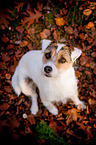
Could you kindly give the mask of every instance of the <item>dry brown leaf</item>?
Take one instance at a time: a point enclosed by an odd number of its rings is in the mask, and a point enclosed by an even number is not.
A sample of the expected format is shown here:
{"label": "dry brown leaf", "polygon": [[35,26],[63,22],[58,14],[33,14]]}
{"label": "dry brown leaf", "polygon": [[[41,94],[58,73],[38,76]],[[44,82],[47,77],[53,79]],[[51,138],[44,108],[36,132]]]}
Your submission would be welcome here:
{"label": "dry brown leaf", "polygon": [[89,9],[85,9],[83,12],[84,15],[89,16],[92,12],[93,11]]}
{"label": "dry brown leaf", "polygon": [[55,30],[53,33],[53,36],[56,41],[58,41],[60,38],[60,33]]}
{"label": "dry brown leaf", "polygon": [[6,43],[7,41],[8,43],[9,39],[7,36],[3,36],[1,39],[2,41]]}
{"label": "dry brown leaf", "polygon": [[4,86],[4,90],[9,93],[11,93],[12,89],[10,86]]}
{"label": "dry brown leaf", "polygon": [[92,52],[91,55],[92,57],[96,57],[96,52]]}
{"label": "dry brown leaf", "polygon": [[30,123],[31,125],[34,124],[35,124],[35,120],[33,115],[29,115],[28,114],[27,119]]}
{"label": "dry brown leaf", "polygon": [[4,103],[0,106],[0,110],[4,111],[8,109],[10,106],[8,103]]}
{"label": "dry brown leaf", "polygon": [[19,33],[23,33],[24,29],[23,26],[18,26],[15,28]]}
{"label": "dry brown leaf", "polygon": [[7,15],[2,12],[0,12],[0,26],[2,24],[6,25],[4,26],[8,28],[9,22],[7,19],[8,19],[12,20],[10,16]]}
{"label": "dry brown leaf", "polygon": [[5,77],[8,81],[11,77],[11,74],[6,74]]}
{"label": "dry brown leaf", "polygon": [[35,9],[34,8],[35,14],[32,12],[28,10],[26,10],[29,15],[29,17],[25,17],[24,20],[23,22],[22,20],[22,25],[24,26],[27,22],[28,24],[28,28],[32,23],[33,25],[33,23],[35,19],[37,23],[38,21],[38,20],[42,15],[40,12]]}
{"label": "dry brown leaf", "polygon": [[77,78],[80,78],[81,74],[79,71],[75,71],[75,74]]}
{"label": "dry brown leaf", "polygon": [[51,34],[49,29],[44,29],[43,32],[40,33],[41,39],[45,39],[49,37]]}
{"label": "dry brown leaf", "polygon": [[83,66],[88,62],[89,58],[88,56],[81,56],[80,59],[80,64]]}
{"label": "dry brown leaf", "polygon": [[56,132],[57,130],[57,125],[56,121],[50,121],[49,126],[51,128]]}
{"label": "dry brown leaf", "polygon": [[25,2],[20,3],[14,2],[18,5],[14,7],[18,10],[17,11],[18,13],[21,7],[22,10],[22,8],[25,3]]}
{"label": "dry brown leaf", "polygon": [[11,59],[10,58],[7,54],[1,53],[2,59],[2,61],[7,62]]}
{"label": "dry brown leaf", "polygon": [[27,46],[28,42],[29,41],[24,40],[22,41],[20,41],[20,47],[23,47]]}

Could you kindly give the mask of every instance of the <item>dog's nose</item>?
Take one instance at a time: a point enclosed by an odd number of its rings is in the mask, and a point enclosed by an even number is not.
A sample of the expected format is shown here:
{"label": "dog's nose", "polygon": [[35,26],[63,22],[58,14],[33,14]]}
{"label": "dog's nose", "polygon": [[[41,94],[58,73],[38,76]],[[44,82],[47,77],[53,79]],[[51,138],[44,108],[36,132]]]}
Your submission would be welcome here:
{"label": "dog's nose", "polygon": [[44,69],[44,70],[46,73],[50,73],[52,71],[52,67],[50,66],[46,66]]}

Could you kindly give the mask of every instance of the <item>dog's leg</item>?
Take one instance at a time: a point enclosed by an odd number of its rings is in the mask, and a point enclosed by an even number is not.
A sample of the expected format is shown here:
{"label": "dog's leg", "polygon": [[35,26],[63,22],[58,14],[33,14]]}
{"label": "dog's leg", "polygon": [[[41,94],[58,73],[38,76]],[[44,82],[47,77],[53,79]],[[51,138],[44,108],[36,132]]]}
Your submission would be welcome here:
{"label": "dog's leg", "polygon": [[44,105],[49,111],[51,113],[54,115],[58,115],[58,110],[50,101],[46,100],[42,100],[42,101]]}
{"label": "dog's leg", "polygon": [[34,114],[36,114],[38,111],[37,96],[38,96],[36,92],[36,85],[35,84],[31,79],[27,78],[25,79],[23,79],[19,81],[21,90],[23,94],[24,93],[26,96],[30,96],[32,99],[31,113]]}
{"label": "dog's leg", "polygon": [[72,100],[73,100],[73,101],[76,106],[80,104],[81,104],[81,108],[83,109],[87,108],[86,107],[84,102],[79,100],[78,96],[74,96]]}

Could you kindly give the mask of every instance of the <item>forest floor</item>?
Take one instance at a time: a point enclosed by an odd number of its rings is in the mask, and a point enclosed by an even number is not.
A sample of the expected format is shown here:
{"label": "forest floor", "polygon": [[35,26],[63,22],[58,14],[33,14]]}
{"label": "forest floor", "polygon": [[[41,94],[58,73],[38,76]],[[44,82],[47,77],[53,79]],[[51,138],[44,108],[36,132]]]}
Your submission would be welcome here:
{"label": "forest floor", "polygon": [[[92,2],[88,0],[76,1],[72,0],[70,1],[56,0],[56,4],[52,0],[45,2],[43,0],[37,1],[33,8],[31,1],[27,2],[22,0],[21,4],[16,2],[7,8],[1,9],[0,14],[0,37],[1,41],[0,46],[0,86],[1,87],[0,92],[0,141],[14,144],[21,143],[32,143],[40,145],[48,144],[53,145],[65,144],[69,143],[71,145],[87,145],[96,143],[96,78],[96,18],[95,20],[96,12],[96,2],[93,0]],[[30,111],[31,103],[32,103],[30,98],[22,94],[18,97],[15,93],[11,85],[11,79],[17,65],[20,59],[24,54],[30,50],[38,50],[42,49],[41,44],[42,40],[45,39],[55,40],[61,43],[65,43],[71,46],[74,46],[82,50],[82,54],[75,64],[76,75],[79,80],[78,84],[79,98],[85,102],[86,108],[85,110],[81,110],[79,105],[76,109],[73,103],[63,104],[60,105],[56,104],[59,111],[59,115],[55,116],[48,112],[48,110],[43,106],[38,93],[38,102],[39,110],[37,115],[32,115]]]}

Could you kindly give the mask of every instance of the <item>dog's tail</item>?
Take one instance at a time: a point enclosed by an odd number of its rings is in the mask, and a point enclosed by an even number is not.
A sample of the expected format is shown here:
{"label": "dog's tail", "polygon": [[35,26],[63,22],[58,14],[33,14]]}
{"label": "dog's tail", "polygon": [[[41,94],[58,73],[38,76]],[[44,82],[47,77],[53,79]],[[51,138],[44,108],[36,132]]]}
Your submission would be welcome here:
{"label": "dog's tail", "polygon": [[11,80],[12,86],[14,90],[18,96],[20,95],[21,91],[20,86],[19,88],[18,78],[19,72],[18,74],[19,70],[18,66],[17,66],[14,74],[12,78],[12,82]]}

